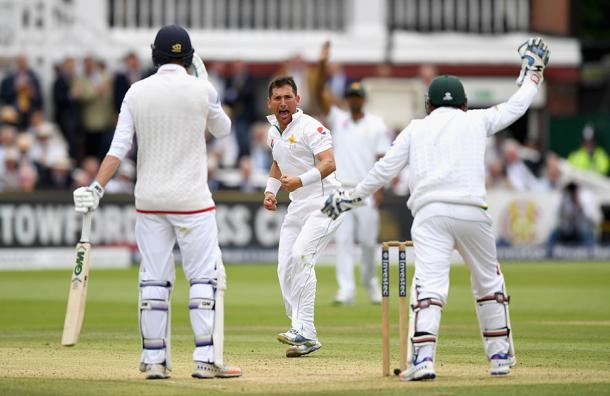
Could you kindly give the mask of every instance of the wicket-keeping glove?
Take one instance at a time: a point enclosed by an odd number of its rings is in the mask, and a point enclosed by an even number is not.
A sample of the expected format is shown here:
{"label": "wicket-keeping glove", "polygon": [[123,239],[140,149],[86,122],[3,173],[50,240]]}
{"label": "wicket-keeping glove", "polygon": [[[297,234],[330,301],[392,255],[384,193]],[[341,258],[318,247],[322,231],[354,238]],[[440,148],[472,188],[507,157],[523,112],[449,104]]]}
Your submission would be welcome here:
{"label": "wicket-keeping glove", "polygon": [[99,200],[103,197],[104,193],[104,188],[95,180],[90,186],[86,187],[81,187],[77,189],[73,192],[73,196],[75,208],[76,212],[83,213],[91,212],[96,210],[99,204]]}
{"label": "wicket-keeping glove", "polygon": [[198,78],[203,79],[207,79],[208,75],[207,70],[201,58],[196,54],[194,54],[190,68],[190,74]]}
{"label": "wicket-keeping glove", "polygon": [[550,52],[547,45],[541,37],[532,37],[518,47],[518,52],[522,60],[521,70],[516,82],[518,86],[521,86],[527,76],[538,85],[543,82],[543,72],[549,60]]}
{"label": "wicket-keeping glove", "polygon": [[356,207],[364,206],[365,202],[361,197],[352,198],[352,192],[338,189],[329,195],[321,211],[329,217],[334,220],[341,214]]}

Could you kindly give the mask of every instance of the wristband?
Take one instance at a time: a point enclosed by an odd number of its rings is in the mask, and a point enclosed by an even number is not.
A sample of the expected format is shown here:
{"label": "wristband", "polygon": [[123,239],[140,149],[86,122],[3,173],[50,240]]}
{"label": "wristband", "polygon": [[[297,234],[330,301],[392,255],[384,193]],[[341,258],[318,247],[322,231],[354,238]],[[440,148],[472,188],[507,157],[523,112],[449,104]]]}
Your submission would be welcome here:
{"label": "wristband", "polygon": [[272,177],[268,177],[267,184],[265,189],[265,193],[270,192],[276,195],[279,190],[281,186],[281,182],[277,179]]}
{"label": "wristband", "polygon": [[301,180],[303,186],[306,186],[321,181],[321,174],[319,170],[315,167],[308,171],[298,176]]}
{"label": "wristband", "polygon": [[105,190],[98,181],[94,181],[90,184],[89,188],[93,190],[99,198],[102,198],[104,194]]}

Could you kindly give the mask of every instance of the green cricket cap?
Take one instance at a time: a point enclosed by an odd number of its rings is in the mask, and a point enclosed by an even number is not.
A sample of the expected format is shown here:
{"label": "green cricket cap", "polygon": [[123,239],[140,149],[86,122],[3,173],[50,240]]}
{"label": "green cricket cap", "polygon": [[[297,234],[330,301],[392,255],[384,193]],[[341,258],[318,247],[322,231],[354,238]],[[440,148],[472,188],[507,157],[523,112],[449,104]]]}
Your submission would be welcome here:
{"label": "green cricket cap", "polygon": [[428,100],[430,104],[436,107],[449,106],[460,106],[466,103],[466,96],[463,85],[457,77],[449,75],[443,75],[434,78],[429,87],[428,92]]}
{"label": "green cricket cap", "polygon": [[361,82],[357,81],[350,84],[349,84],[345,91],[345,97],[354,96],[358,96],[363,98],[366,97],[365,89],[364,88]]}

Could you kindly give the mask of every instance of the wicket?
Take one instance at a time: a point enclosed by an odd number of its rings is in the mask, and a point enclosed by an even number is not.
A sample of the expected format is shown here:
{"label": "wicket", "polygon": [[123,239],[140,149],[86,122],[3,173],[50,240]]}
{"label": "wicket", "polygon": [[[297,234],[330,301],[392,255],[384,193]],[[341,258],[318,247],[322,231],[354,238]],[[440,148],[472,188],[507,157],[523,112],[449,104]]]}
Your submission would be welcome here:
{"label": "wicket", "polygon": [[389,273],[389,253],[391,247],[398,247],[398,265],[399,269],[398,273],[399,309],[400,358],[400,371],[404,371],[407,366],[407,334],[408,330],[407,323],[407,288],[406,247],[414,246],[412,241],[388,241],[382,243],[382,263],[381,268],[382,274],[381,278],[382,292],[382,308],[383,376],[390,376],[390,323],[389,315],[390,311],[389,298],[390,294]]}

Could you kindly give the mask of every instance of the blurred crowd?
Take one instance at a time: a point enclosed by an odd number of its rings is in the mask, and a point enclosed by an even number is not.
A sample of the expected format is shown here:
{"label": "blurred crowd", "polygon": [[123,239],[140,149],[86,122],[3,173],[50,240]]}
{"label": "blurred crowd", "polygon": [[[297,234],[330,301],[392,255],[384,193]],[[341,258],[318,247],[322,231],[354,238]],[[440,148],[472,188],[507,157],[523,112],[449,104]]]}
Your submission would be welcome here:
{"label": "blurred crowd", "polygon": [[[82,59],[66,58],[56,66],[54,79],[46,96],[37,72],[30,67],[25,56],[18,56],[2,77],[0,91],[0,192],[67,189],[90,184],[111,142],[116,121],[124,95],[132,84],[154,72],[151,66],[143,67],[136,54],[128,53],[117,71],[111,71],[103,60],[88,56]],[[255,191],[264,187],[271,159],[266,143],[266,85],[269,78],[253,75],[244,61],[237,60],[232,62],[207,62],[209,78],[217,89],[233,122],[234,133],[228,139],[216,140],[208,136],[209,179],[211,189],[238,189],[244,191]],[[559,158],[552,153],[543,153],[536,142],[519,143],[507,132],[490,139],[487,154],[487,185],[489,189],[503,188],[521,191],[547,191],[562,187],[561,173],[558,166]],[[610,168],[609,156],[596,142],[593,127],[589,125],[583,131],[582,145],[568,157],[568,161],[576,167],[607,175]],[[307,64],[301,56],[295,55],[282,64],[275,74],[290,74],[298,84],[302,109],[314,115],[319,114],[310,95],[315,77],[315,65]],[[108,192],[133,192],[138,142],[108,188]],[[351,80],[339,63],[330,63],[327,86],[336,97],[341,97]],[[408,174],[408,169],[388,187],[398,194],[407,195]],[[437,73],[433,66],[423,66],[418,73],[424,87]],[[390,69],[381,64],[377,71],[378,77],[387,77]],[[398,131],[388,131],[391,140]]]}

